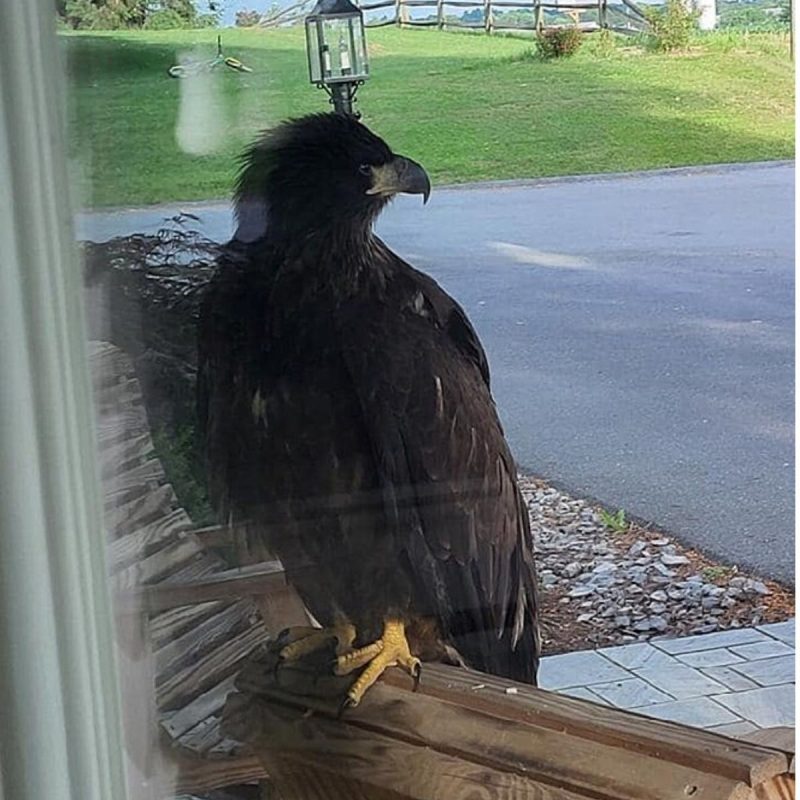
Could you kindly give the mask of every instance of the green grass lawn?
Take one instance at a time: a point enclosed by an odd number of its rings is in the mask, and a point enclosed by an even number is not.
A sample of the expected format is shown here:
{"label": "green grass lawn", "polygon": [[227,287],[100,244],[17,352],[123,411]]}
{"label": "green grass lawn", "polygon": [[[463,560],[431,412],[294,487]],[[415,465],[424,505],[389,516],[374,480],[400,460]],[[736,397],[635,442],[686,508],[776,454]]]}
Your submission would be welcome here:
{"label": "green grass lawn", "polygon": [[[544,63],[530,57],[531,43],[525,39],[388,28],[369,30],[372,78],[359,92],[364,121],[387,139],[393,148],[422,162],[435,182],[444,183],[644,169],[680,165],[793,158],[793,74],[786,38],[780,35],[714,36],[699,41],[687,54],[661,55],[628,45],[603,56],[591,42],[572,60]],[[251,75],[219,70],[200,81],[171,80],[165,72],[183,50],[210,58],[215,52],[216,31],[120,32],[62,36],[70,77],[71,150],[82,203],[88,207],[131,205],[229,196],[237,155],[256,132],[286,117],[328,108],[325,95],[307,83],[303,33],[299,28],[275,31],[227,30],[222,34],[226,53],[236,56],[255,69]]]}

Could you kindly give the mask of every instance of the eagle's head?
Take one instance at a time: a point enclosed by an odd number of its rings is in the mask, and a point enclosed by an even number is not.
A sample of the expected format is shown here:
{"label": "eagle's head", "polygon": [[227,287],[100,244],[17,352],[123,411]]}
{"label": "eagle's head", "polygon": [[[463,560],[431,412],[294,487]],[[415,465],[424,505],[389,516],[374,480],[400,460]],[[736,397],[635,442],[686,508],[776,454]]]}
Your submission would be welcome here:
{"label": "eagle's head", "polygon": [[381,209],[398,193],[422,194],[426,202],[430,192],[430,181],[424,169],[411,159],[395,154],[383,140],[354,118],[340,114],[328,113],[312,115],[286,122],[268,131],[244,153],[235,193],[238,227],[236,238],[245,241],[255,241],[266,234],[272,237],[304,237],[310,233],[351,228],[368,231]]}

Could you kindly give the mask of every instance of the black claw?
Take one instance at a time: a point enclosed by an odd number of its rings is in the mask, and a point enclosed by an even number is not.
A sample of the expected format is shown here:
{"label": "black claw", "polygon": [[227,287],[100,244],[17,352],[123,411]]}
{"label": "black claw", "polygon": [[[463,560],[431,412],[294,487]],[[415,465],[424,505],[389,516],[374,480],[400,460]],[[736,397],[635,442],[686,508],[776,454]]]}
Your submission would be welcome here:
{"label": "black claw", "polygon": [[414,668],[412,673],[412,677],[414,682],[412,691],[416,692],[419,686],[421,680],[421,676],[422,670],[421,664],[416,664]]}
{"label": "black claw", "polygon": [[343,700],[339,707],[337,715],[337,719],[341,719],[342,716],[347,709],[353,708],[357,705],[356,701],[348,694]]}
{"label": "black claw", "polygon": [[275,640],[276,645],[281,646],[281,647],[288,643],[288,639],[290,638],[291,634],[291,628],[287,627],[280,631]]}
{"label": "black claw", "polygon": [[271,669],[270,670],[274,679],[277,680],[280,667],[283,665],[285,660],[283,656],[278,652],[271,661],[270,665]]}

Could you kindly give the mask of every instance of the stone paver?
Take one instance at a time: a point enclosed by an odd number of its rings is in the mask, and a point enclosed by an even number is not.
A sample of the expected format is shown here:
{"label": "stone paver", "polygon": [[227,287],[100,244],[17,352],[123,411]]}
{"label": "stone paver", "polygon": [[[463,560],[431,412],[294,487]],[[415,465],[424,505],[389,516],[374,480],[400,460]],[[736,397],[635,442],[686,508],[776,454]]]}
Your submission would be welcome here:
{"label": "stone paver", "polygon": [[645,667],[653,667],[665,664],[674,664],[676,659],[647,643],[635,643],[616,647],[605,648],[595,651],[626,669],[637,669]]}
{"label": "stone paver", "polygon": [[742,628],[701,635],[670,639],[654,639],[651,643],[656,647],[665,652],[673,655],[717,648],[749,644],[749,643],[769,641],[769,636],[753,628]]}
{"label": "stone paver", "polygon": [[749,721],[762,728],[782,725],[795,726],[795,711],[794,684],[785,685],[763,688],[717,696],[712,698],[717,702],[741,718]]}
{"label": "stone paver", "polygon": [[574,687],[561,690],[558,692],[561,694],[580,699],[588,700],[603,705],[610,705],[607,701],[586,687]]}
{"label": "stone paver", "polygon": [[633,709],[658,703],[671,702],[672,697],[660,691],[641,679],[633,678],[605,684],[592,685],[592,692],[607,700],[609,704],[618,708]]}
{"label": "stone paver", "polygon": [[743,676],[729,666],[724,666],[720,667],[715,667],[703,668],[701,671],[709,677],[722,684],[731,691],[743,691],[758,688],[758,684]]}
{"label": "stone paver", "polygon": [[766,642],[762,642],[733,647],[730,648],[732,652],[746,660],[751,661],[779,656],[789,655],[793,653],[793,648],[784,642],[772,640]]}
{"label": "stone paver", "polygon": [[679,700],[713,695],[726,691],[726,687],[694,668],[681,664],[660,667],[649,667],[638,670],[634,670],[634,674],[675,698]]}
{"label": "stone paver", "polygon": [[764,625],[757,628],[760,631],[770,636],[778,639],[793,647],[795,646],[795,619],[793,619],[783,622]]}
{"label": "stone paver", "polygon": [[705,697],[682,700],[648,706],[636,711],[650,717],[677,722],[696,727],[707,727],[740,722],[741,718],[712,700]]}
{"label": "stone paver", "polygon": [[[745,659],[737,655],[725,648],[718,648],[711,650],[707,650],[689,653],[677,656],[679,661],[692,667],[705,667],[722,666],[744,662]],[[759,646],[758,642],[757,644],[751,646]]]}
{"label": "stone paver", "polygon": [[604,657],[593,651],[583,651],[552,656],[542,660],[539,677],[539,684],[541,688],[557,690],[562,688],[575,687],[626,679],[630,674]]}
{"label": "stone paver", "polygon": [[743,721],[724,725],[708,727],[708,730],[724,735],[734,737],[741,736],[759,730],[759,728],[750,722]]}
{"label": "stone paver", "polygon": [[792,683],[795,679],[795,659],[793,654],[789,655],[732,665],[732,669],[762,686],[772,686]]}
{"label": "stone paver", "polygon": [[615,647],[550,656],[543,659],[540,674],[540,686],[574,697],[629,710],[635,713],[703,728],[734,737],[766,727],[781,725],[794,726],[794,697],[795,665],[794,656],[795,622],[791,620],[750,629],[738,629],[676,639],[660,639]]}

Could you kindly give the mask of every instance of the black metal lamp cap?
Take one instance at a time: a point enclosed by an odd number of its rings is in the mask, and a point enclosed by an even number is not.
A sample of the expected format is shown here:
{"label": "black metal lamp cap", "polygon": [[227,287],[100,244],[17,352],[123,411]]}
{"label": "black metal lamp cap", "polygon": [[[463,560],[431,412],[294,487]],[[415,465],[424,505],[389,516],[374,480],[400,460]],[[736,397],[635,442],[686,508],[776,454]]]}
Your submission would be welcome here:
{"label": "black metal lamp cap", "polygon": [[323,15],[346,14],[357,14],[361,13],[359,8],[349,0],[319,0],[311,11],[309,16],[314,17]]}

